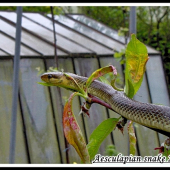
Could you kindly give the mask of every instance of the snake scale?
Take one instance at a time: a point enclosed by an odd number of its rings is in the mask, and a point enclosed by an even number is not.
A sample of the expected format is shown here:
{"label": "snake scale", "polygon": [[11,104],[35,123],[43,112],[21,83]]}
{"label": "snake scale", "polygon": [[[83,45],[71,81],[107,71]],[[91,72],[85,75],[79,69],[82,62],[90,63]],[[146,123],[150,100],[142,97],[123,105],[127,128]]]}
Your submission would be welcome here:
{"label": "snake scale", "polygon": [[[119,114],[128,119],[154,130],[156,129],[156,131],[161,133],[169,137],[170,137],[170,107],[161,105],[157,105],[149,103],[141,103],[143,102],[136,101],[127,97],[124,92],[120,91],[116,91],[112,86],[108,85],[97,80],[94,80],[91,84],[88,89],[88,93],[99,98],[111,106],[111,108]],[[74,91],[79,91],[79,90],[75,84],[74,81],[67,77],[64,73],[60,72],[47,72],[47,73],[42,74],[41,79],[47,83],[49,83],[52,85],[65,88]],[[85,85],[87,78],[88,77],[79,76],[75,74],[69,73],[65,74],[69,75],[74,78],[80,87],[83,88]]]}

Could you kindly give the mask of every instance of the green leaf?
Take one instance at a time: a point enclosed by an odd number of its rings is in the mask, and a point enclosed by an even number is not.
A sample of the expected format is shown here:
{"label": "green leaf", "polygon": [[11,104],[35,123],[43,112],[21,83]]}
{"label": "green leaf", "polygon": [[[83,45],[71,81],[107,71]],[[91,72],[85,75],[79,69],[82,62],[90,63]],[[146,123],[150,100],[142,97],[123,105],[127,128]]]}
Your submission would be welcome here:
{"label": "green leaf", "polygon": [[[125,78],[126,89],[125,92],[128,97],[133,98],[132,93],[129,90],[133,88],[134,94],[134,96],[140,87],[142,82],[144,71],[145,73],[145,67],[148,60],[149,59],[146,46],[137,39],[136,38],[135,34],[131,34],[131,39],[127,46],[125,53],[126,61]],[[132,94],[130,95],[129,95],[130,93]]]}
{"label": "green leaf", "polygon": [[166,157],[166,161],[169,160],[170,150],[165,147],[167,146],[164,146],[164,153],[163,151],[162,156],[165,156]]}
{"label": "green leaf", "polygon": [[64,134],[68,142],[73,146],[80,157],[83,163],[90,163],[90,158],[85,141],[82,134],[81,130],[77,122],[72,110],[72,102],[74,97],[80,93],[76,92],[72,94],[71,95],[69,99],[66,103],[64,107],[63,118],[63,122]]}
{"label": "green leaf", "polygon": [[[128,86],[125,86],[125,93],[129,95],[128,96],[129,98],[133,98],[133,97],[135,93],[134,88],[132,84],[129,80],[127,80],[128,82]],[[127,88],[128,88],[128,89],[127,90]]]}
{"label": "green leaf", "polygon": [[115,78],[110,81],[112,82],[109,82],[104,76],[100,76],[102,77],[99,77],[100,81],[111,86],[116,90],[121,91],[123,91],[123,89],[121,89],[117,88],[115,84],[116,80],[116,76]]}
{"label": "green leaf", "polygon": [[122,53],[120,52],[115,52],[114,55],[115,58],[119,58],[122,57]]}
{"label": "green leaf", "polygon": [[115,145],[108,145],[106,148],[106,155],[109,156],[116,156],[120,153],[116,150]]}
{"label": "green leaf", "polygon": [[87,89],[94,80],[108,73],[113,72],[114,75],[117,75],[117,71],[115,67],[111,65],[108,66],[104,67],[103,67],[93,72],[89,78],[88,78],[86,82],[85,91],[87,91]]}
{"label": "green leaf", "polygon": [[135,155],[136,149],[136,139],[135,132],[133,127],[133,123],[131,120],[128,125],[128,132],[129,136],[130,150],[130,154]]}
{"label": "green leaf", "polygon": [[102,77],[99,77],[100,81],[106,84],[111,85],[111,84],[104,76],[100,76]]}
{"label": "green leaf", "polygon": [[38,84],[46,86],[55,86],[51,83],[41,82],[37,82]]}
{"label": "green leaf", "polygon": [[105,120],[99,125],[97,127],[92,133],[90,136],[90,138],[89,142],[87,146],[90,157],[90,160],[92,160],[97,153],[99,148],[101,144],[104,140],[113,130],[116,126],[116,125],[121,117],[117,118],[110,118],[106,120]]}

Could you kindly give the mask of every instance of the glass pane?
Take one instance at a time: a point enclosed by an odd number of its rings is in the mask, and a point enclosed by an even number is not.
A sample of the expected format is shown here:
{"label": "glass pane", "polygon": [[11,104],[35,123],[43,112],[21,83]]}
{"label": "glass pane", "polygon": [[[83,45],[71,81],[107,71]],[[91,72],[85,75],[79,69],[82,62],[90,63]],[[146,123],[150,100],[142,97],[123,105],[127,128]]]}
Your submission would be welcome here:
{"label": "glass pane", "polygon": [[[92,132],[103,120],[107,119],[107,115],[105,107],[102,106],[97,104],[93,104],[89,111],[90,115],[90,119],[86,116],[84,116],[85,123],[86,129],[86,133],[89,140],[89,137]],[[93,72],[94,71],[98,69],[98,62],[96,58],[83,58],[83,60],[80,58],[76,58],[74,59],[75,65],[75,69],[77,74],[81,76],[84,76],[89,77]],[[102,156],[103,155],[105,151],[104,147],[111,143],[111,138],[109,134],[106,139],[102,142],[100,149],[99,147],[99,152]],[[82,105],[84,101],[82,98],[81,99]]]}
{"label": "glass pane", "polygon": [[[67,17],[66,16],[62,16],[58,17],[57,15],[55,16],[56,20],[57,20],[63,24],[81,33],[105,45],[116,51],[121,51],[119,50],[124,49],[124,45],[121,44],[100,34],[92,29],[89,28],[82,25],[77,22],[75,22]],[[34,31],[35,27],[34,26],[38,24],[33,24],[31,21],[31,24],[27,21],[24,26],[27,27],[31,28],[31,31],[36,32],[36,33],[42,37],[43,37],[52,42],[53,42],[53,33],[46,30],[46,32],[45,33],[44,28],[42,32],[42,27],[39,31],[43,33],[42,34],[37,31],[39,30],[36,30]],[[83,44],[85,46],[87,45],[87,48],[91,50],[92,49],[94,49],[95,53],[97,50],[98,54],[104,53],[106,54],[110,53],[110,49],[109,51],[102,48],[93,48],[95,47],[93,43],[91,41],[90,47],[91,45],[91,49],[87,44],[89,44],[88,42]],[[10,12],[0,12],[0,16],[1,15],[9,19],[14,22],[16,22],[16,13]],[[77,52],[78,50],[80,54],[80,50],[76,49],[78,47],[73,48],[71,45],[71,50],[69,47],[69,43],[65,43],[67,44],[67,50],[73,53]],[[147,46],[148,52],[148,53],[152,53],[159,54],[157,53],[159,52],[152,48]],[[73,38],[76,36],[74,35],[70,36],[69,34],[67,37],[73,37],[72,40],[74,39],[75,40],[79,43],[84,42],[84,41],[79,40],[78,42],[79,38]],[[95,22],[97,21],[91,20],[95,23],[97,23],[97,26],[95,27],[101,28],[99,29],[104,30],[101,23]],[[60,41],[58,41],[58,46],[64,47],[62,46],[64,45],[60,43]],[[52,23],[51,25],[50,23],[48,27],[52,27]],[[61,37],[58,35],[57,35],[59,40]],[[80,45],[78,48],[82,48]],[[47,16],[51,16],[50,14]],[[62,30],[60,33],[63,32]],[[77,15],[72,15],[75,16]],[[75,19],[77,18],[76,16]],[[60,28],[58,31],[59,32]],[[85,54],[87,51],[86,49],[86,51]],[[49,36],[50,34],[50,38]]]}
{"label": "glass pane", "polygon": [[[40,52],[44,55],[54,55],[54,47],[51,45],[34,36],[33,35],[26,32],[27,31],[22,30],[22,34],[21,41],[30,47]],[[13,26],[2,20],[0,20],[1,30],[2,31],[14,38],[15,38],[16,32],[16,27]],[[59,56],[61,54],[63,55],[61,51],[58,51]],[[67,54],[63,52],[65,56]]]}
{"label": "glass pane", "polygon": [[[150,155],[156,155],[157,151],[153,150],[152,143],[155,143],[156,140],[158,142],[157,136],[156,132],[146,127],[139,124],[136,124],[137,126],[136,130],[137,134],[138,141],[139,143],[139,147],[141,156]],[[145,74],[140,88],[137,93],[134,97],[135,100],[138,101],[148,103],[152,102],[150,100],[150,98],[149,91],[147,82],[146,78]],[[159,146],[159,143],[157,143],[156,146]],[[144,139],[146,140],[141,140]]]}
{"label": "glass pane", "polygon": [[[122,68],[122,65],[113,57],[101,57],[100,59],[100,63],[101,67],[104,67],[108,65],[112,65],[116,68],[117,72],[117,80],[118,80],[116,84],[118,88],[124,88],[124,76]],[[109,78],[110,76],[109,77],[108,75],[108,80],[111,81],[111,78]]]}
{"label": "glass pane", "polygon": [[[162,104],[166,106],[170,106],[170,102],[169,95],[165,78],[164,70],[163,67],[161,57],[160,55],[154,55],[156,56],[151,56],[146,65],[146,69],[147,73],[148,81],[151,97],[152,103],[158,104]],[[163,135],[159,134],[159,137],[160,143],[164,142],[164,141],[167,137]]]}
{"label": "glass pane", "polygon": [[125,43],[125,38],[123,36],[119,36],[117,31],[112,29],[105,25],[92,19],[87,17],[83,15],[82,15],[70,14],[72,15],[68,15],[78,21],[83,23],[105,34],[108,36],[110,36],[110,37],[115,39],[123,43]]}
{"label": "glass pane", "polygon": [[[56,88],[55,86],[51,87],[53,86],[49,87],[51,88],[52,100],[55,112],[56,118],[56,123],[59,134],[60,146],[62,151],[66,150],[65,149],[65,144],[64,139],[62,118],[63,112],[62,106],[64,106],[66,101],[73,92],[65,89],[63,88]],[[75,115],[75,117],[78,123],[84,137],[85,137],[85,133],[83,124],[82,115],[79,115],[80,109],[79,101],[78,97],[75,97],[73,101],[73,111]],[[74,70],[72,60],[71,58],[66,58],[68,59],[63,58],[59,58],[58,63],[58,70],[64,70],[64,72],[69,72],[74,73]],[[70,162],[74,162],[81,163],[80,158],[73,147],[73,146],[70,145],[69,148],[68,157]],[[46,62],[47,68],[53,66],[54,60],[48,59]],[[65,156],[64,159],[66,163],[66,159],[65,153],[67,152],[62,152],[62,155]]]}
{"label": "glass pane", "polygon": [[[0,47],[9,53],[9,54],[14,55],[15,53],[15,41],[2,34],[0,36]],[[21,46],[21,50],[20,55],[25,55],[29,56],[30,55],[34,55],[32,56],[38,55],[37,53],[33,51],[28,49],[28,48],[22,45]]]}
{"label": "glass pane", "polygon": [[22,107],[26,126],[27,132],[28,142],[30,155],[31,163],[60,163],[60,157],[58,145],[58,142],[56,138],[56,132],[55,130],[53,116],[48,88],[37,83],[37,82],[41,82],[40,75],[38,75],[38,70],[35,68],[40,68],[43,72],[44,68],[44,63],[43,59],[21,59],[20,64],[21,82],[20,86],[21,98]]}
{"label": "glass pane", "polygon": [[166,84],[164,72],[162,63],[161,56],[157,56],[159,55],[155,56],[151,56],[148,61],[146,65],[148,78],[149,87],[150,89],[152,102],[157,104],[161,104],[169,106],[170,104],[170,102],[167,88],[167,84]]}
{"label": "glass pane", "polygon": [[[55,26],[56,32],[72,40],[77,42],[77,43],[82,45],[98,54],[113,54],[113,51],[95,42],[84,36],[77,33],[76,32],[69,29],[59,24],[55,23]],[[47,18],[42,15],[33,13],[23,13],[23,15],[35,21],[40,24],[44,23],[43,24],[43,25],[51,30],[53,30],[52,22],[51,20]]]}
{"label": "glass pane", "polygon": [[149,53],[160,54],[160,52],[151,47],[150,47],[146,45],[148,52]]}
{"label": "glass pane", "polygon": [[[120,51],[125,48],[123,44],[119,43],[118,42],[113,40],[114,39],[109,38],[102,34],[101,34],[94,30],[79,23],[70,19],[67,17],[63,15],[57,16],[59,15],[55,15],[55,20],[56,20],[61,23],[64,24],[64,25],[69,27],[95,40],[102,44],[107,46],[112,49],[116,51]],[[49,17],[51,17],[51,14],[48,14]]]}
{"label": "glass pane", "polygon": [[0,51],[0,56],[7,56],[9,55],[1,50]]}
{"label": "glass pane", "polygon": [[[13,64],[12,60],[2,60],[1,58],[0,63],[0,78],[1,76],[0,83],[0,118],[1,116],[0,123],[0,144],[1,142],[0,151],[0,164],[9,163],[9,154],[10,134],[11,119],[12,107],[12,92],[13,88],[12,84],[13,78]],[[27,154],[25,145],[25,141],[23,133],[23,124],[21,116],[19,104],[18,103],[17,116],[16,135],[16,139],[15,162],[20,164],[23,163],[28,163],[27,158]]]}
{"label": "glass pane", "polygon": [[[110,36],[110,37],[115,39],[123,43],[125,43],[125,38],[123,36],[119,36],[117,31],[101,23],[94,20],[83,15],[69,14],[69,16],[76,20],[85,24],[105,34],[108,36]],[[157,53],[158,55],[158,51],[152,48],[147,46],[148,52],[149,53]]]}
{"label": "glass pane", "polygon": [[[53,32],[48,30],[37,24],[23,17],[22,20],[22,27],[23,27],[32,32],[49,41],[53,43],[54,41]],[[91,53],[90,51],[73,42],[68,40],[69,39],[64,38],[61,36],[57,34],[57,45],[63,48],[72,53]],[[8,13],[0,12],[0,15],[2,15],[10,20],[14,22],[16,22],[16,14],[14,13]]]}
{"label": "glass pane", "polygon": [[[124,154],[125,155],[129,154],[128,153],[128,137],[127,128],[124,128],[124,135],[122,135],[118,129],[116,129],[111,133],[113,133],[114,143],[116,147],[116,150]],[[123,88],[124,86],[124,82],[123,71],[121,66],[119,62],[115,60],[116,59],[112,57],[108,57],[106,58],[102,57],[101,59],[100,57],[100,63],[101,67],[107,66],[108,65],[112,65],[117,68],[116,69],[118,74],[118,75],[117,79],[121,79],[120,80],[119,84],[115,84],[118,86],[116,87]],[[109,115],[109,117],[112,118],[118,118],[120,115],[113,111],[109,110],[108,109]]]}

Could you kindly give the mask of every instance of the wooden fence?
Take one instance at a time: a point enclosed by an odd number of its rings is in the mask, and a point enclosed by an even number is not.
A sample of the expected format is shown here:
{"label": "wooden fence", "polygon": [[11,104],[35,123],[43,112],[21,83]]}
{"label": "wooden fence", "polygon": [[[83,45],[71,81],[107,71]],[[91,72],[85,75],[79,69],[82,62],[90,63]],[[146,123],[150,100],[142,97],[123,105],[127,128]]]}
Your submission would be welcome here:
{"label": "wooden fence", "polygon": [[[63,132],[62,121],[62,113],[65,102],[72,92],[58,87],[45,87],[36,83],[41,81],[38,69],[44,70],[41,72],[44,73],[49,67],[53,66],[54,59],[22,58],[20,62],[20,74],[19,95],[17,119],[16,140],[15,162],[20,164],[25,163],[43,164],[50,163],[56,164],[65,163],[81,162],[78,155],[73,147],[64,143],[66,143]],[[12,59],[0,59],[0,113],[1,117],[0,122],[0,163],[9,163],[9,158],[10,129],[11,121],[12,91],[13,64]],[[141,87],[135,97],[137,101],[159,103],[169,106],[169,97],[166,84],[163,68],[161,64],[161,57],[158,55],[151,55],[147,64],[146,73]],[[71,72],[79,75],[89,77],[92,72],[101,67],[111,64],[116,67],[120,77],[120,86],[123,87],[124,78],[122,66],[111,56],[106,57],[66,57],[68,58],[59,57],[59,70],[63,69],[66,72]],[[88,142],[90,134],[100,123],[109,117],[118,117],[119,115],[98,104],[94,104],[90,110],[90,117],[78,114],[83,100],[78,97],[74,99],[74,105],[73,109],[77,120],[79,124],[85,139]],[[157,155],[159,151],[155,151],[154,148],[159,146],[166,138],[165,136],[157,133],[147,128],[135,123],[134,125],[137,139],[137,146],[136,155],[146,156],[147,155]],[[111,144],[115,145],[117,151],[125,155],[129,155],[129,144],[127,130],[127,124],[125,127],[124,135],[116,129],[104,140],[98,152],[102,155],[106,155],[106,147]]]}

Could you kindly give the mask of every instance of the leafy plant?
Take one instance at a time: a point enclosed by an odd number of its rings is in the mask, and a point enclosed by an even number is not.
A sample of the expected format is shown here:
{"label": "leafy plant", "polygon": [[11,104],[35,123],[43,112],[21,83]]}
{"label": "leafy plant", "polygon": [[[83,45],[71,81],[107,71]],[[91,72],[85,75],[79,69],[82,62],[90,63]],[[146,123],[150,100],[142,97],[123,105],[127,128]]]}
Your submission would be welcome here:
{"label": "leafy plant", "polygon": [[90,138],[89,142],[87,146],[91,161],[97,153],[100,146],[103,141],[113,130],[116,126],[116,125],[121,117],[117,118],[110,118],[104,121],[99,125],[97,127],[92,133],[90,136]]}
{"label": "leafy plant", "polygon": [[[136,22],[137,30],[137,36],[140,41],[160,51],[162,56],[164,66],[166,75],[167,82],[169,86],[169,90],[170,88],[170,66],[169,68],[170,62],[170,36],[169,32],[170,22],[170,14],[169,12],[170,6],[139,6],[137,7],[136,8],[136,18],[137,24]],[[129,29],[129,9],[131,9],[127,6],[114,6],[110,7],[110,6],[105,7],[85,6],[87,7],[82,7],[82,12],[86,15],[92,18],[109,26],[120,33],[123,31],[125,36],[129,36],[127,30],[128,27]]]}
{"label": "leafy plant", "polygon": [[[65,105],[63,115],[63,123],[64,133],[67,140],[75,149],[80,157],[83,163],[90,163],[90,159],[91,161],[97,153],[100,146],[104,139],[119,125],[120,121],[119,121],[121,117],[117,118],[110,118],[104,121],[99,125],[96,128],[92,133],[90,137],[89,143],[86,145],[85,141],[80,128],[72,110],[72,102],[74,97],[78,95],[82,97],[87,101],[85,105],[85,110],[84,112],[88,114],[86,111],[86,109],[89,109],[91,105],[90,103],[102,103],[100,100],[87,94],[87,90],[91,83],[96,79],[108,73],[112,73],[115,78],[111,82],[112,87],[117,90],[121,90],[114,85],[115,79],[117,75],[117,71],[114,67],[110,65],[99,69],[93,72],[89,78],[87,79],[85,87],[80,88],[74,78],[64,73],[67,78],[72,80],[78,88],[78,92],[74,92],[69,98]],[[146,46],[137,39],[136,38],[135,34],[131,34],[131,39],[127,46],[125,53],[126,64],[125,77],[125,86],[124,91],[129,98],[133,98],[133,97],[140,87],[141,83],[142,83],[143,75],[145,71],[145,67],[148,57]],[[135,133],[133,127],[133,122],[130,121],[128,125],[128,131],[130,142],[130,154],[135,155],[136,149],[136,140]],[[40,84],[49,86],[54,85],[49,83],[40,83]],[[106,103],[103,103],[104,106],[108,107]],[[101,80],[106,80],[102,78]]]}
{"label": "leafy plant", "polygon": [[120,153],[116,150],[115,145],[110,144],[112,145],[107,145],[106,150],[106,155],[109,156],[116,156]]}
{"label": "leafy plant", "polygon": [[125,79],[125,92],[129,98],[132,98],[136,93],[141,85],[143,79],[143,75],[145,71],[145,65],[149,58],[148,57],[147,50],[146,46],[137,39],[136,38],[135,34],[132,34],[131,36],[131,40],[128,44],[125,52],[126,60]]}
{"label": "leafy plant", "polygon": [[[50,6],[23,6],[23,12],[41,12],[45,14],[51,13],[51,11]],[[0,10],[9,11],[16,11],[17,6],[16,8],[16,6],[0,6]],[[53,11],[55,15],[58,15],[63,13],[63,9],[61,7],[55,6],[54,8],[53,6]]]}

